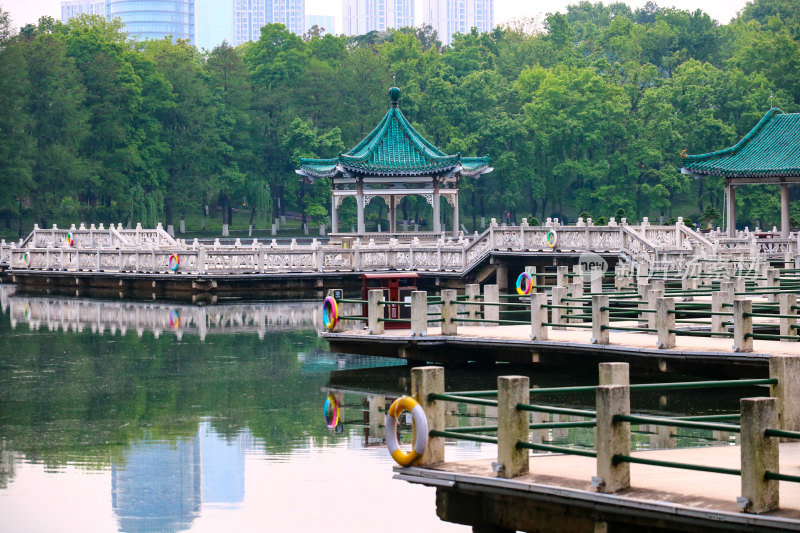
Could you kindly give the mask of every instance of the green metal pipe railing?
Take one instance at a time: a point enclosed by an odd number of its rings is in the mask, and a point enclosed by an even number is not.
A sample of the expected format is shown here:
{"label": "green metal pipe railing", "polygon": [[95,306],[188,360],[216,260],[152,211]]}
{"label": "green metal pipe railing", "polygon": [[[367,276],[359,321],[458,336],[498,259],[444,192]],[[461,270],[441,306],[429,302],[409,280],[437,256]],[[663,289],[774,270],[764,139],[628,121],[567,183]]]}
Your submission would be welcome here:
{"label": "green metal pipe railing", "polygon": [[547,445],[543,444],[536,444],[528,442],[518,441],[516,445],[517,449],[528,449],[542,451],[551,451],[549,452],[568,454],[594,458],[598,457],[596,451],[590,450],[585,450],[560,446]]}
{"label": "green metal pipe railing", "polygon": [[681,427],[695,429],[702,429],[716,431],[725,431],[733,433],[738,433],[742,430],[740,426],[731,424],[711,423],[672,419],[664,417],[656,417],[618,414],[613,417],[613,422],[627,422],[641,424],[640,423],[666,426],[671,427]]}
{"label": "green metal pipe railing", "polygon": [[453,438],[461,440],[465,440],[493,444],[497,444],[497,438],[479,435],[451,432],[449,431],[429,430],[429,436],[434,437]]}
{"label": "green metal pipe railing", "polygon": [[713,473],[725,474],[741,476],[741,470],[709,466],[691,464],[657,460],[634,457],[626,455],[616,454],[612,456],[612,464],[617,465],[623,462],[633,463],[682,469],[701,471]]}

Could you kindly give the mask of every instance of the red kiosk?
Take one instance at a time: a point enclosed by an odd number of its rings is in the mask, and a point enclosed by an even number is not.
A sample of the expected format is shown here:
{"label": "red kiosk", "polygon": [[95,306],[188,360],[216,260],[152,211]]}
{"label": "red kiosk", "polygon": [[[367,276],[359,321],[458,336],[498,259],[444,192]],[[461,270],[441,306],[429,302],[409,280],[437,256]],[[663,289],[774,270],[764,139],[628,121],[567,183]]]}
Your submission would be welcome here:
{"label": "red kiosk", "polygon": [[[393,319],[408,319],[402,322],[386,322],[384,326],[387,329],[410,329],[411,308],[410,304],[411,298],[411,292],[417,290],[416,281],[419,275],[415,273],[368,273],[361,276],[363,281],[362,298],[367,299],[369,290],[380,289],[384,290],[385,300],[396,302],[400,301],[409,302],[405,305],[397,304],[386,304],[384,318]],[[363,316],[367,315],[366,303],[363,307]]]}

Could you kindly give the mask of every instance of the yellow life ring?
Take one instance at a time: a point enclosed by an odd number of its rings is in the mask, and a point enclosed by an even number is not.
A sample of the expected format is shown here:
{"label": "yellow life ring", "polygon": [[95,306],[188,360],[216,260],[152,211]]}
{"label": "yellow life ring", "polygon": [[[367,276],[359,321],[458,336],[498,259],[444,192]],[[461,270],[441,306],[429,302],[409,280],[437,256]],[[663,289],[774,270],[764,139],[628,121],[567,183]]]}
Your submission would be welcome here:
{"label": "yellow life ring", "polygon": [[[387,446],[394,460],[402,466],[410,466],[424,453],[428,439],[428,425],[423,408],[415,399],[403,395],[392,403],[385,417],[385,429]],[[397,424],[399,416],[404,411],[411,412],[416,430],[416,437],[412,452],[407,453],[400,449],[397,433]]]}

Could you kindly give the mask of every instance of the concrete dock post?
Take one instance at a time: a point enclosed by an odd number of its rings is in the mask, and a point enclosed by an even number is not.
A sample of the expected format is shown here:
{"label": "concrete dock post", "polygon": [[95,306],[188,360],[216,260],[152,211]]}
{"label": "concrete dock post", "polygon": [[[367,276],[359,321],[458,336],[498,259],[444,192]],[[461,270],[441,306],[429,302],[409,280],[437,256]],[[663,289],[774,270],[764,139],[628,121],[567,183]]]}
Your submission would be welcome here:
{"label": "concrete dock post", "polygon": [[[330,332],[335,333],[341,332],[345,330],[345,321],[339,319],[334,327]],[[342,289],[329,289],[327,292],[327,296],[335,299],[337,293],[341,295],[342,293]],[[338,311],[341,316],[342,312],[341,307]],[[337,302],[337,307],[343,305]]]}
{"label": "concrete dock post", "polygon": [[610,320],[609,305],[609,295],[592,295],[592,337],[591,342],[595,344],[600,344],[602,345],[609,344],[609,325]]}
{"label": "concrete dock post", "polygon": [[443,289],[440,294],[442,299],[441,310],[442,319],[441,326],[441,333],[444,335],[457,335],[457,325],[456,320],[458,319],[457,308],[457,291],[454,289]]}
{"label": "concrete dock post", "polygon": [[598,365],[599,373],[599,377],[598,384],[602,386],[605,385],[622,385],[627,386],[630,384],[629,371],[629,363],[601,363]]}
{"label": "concrete dock post", "polygon": [[[499,314],[500,309],[499,305],[499,287],[496,285],[484,285],[484,296],[483,300],[484,304],[488,303],[492,305],[482,305],[484,319],[495,321],[499,320],[500,312]],[[482,323],[487,326],[497,326],[497,323],[487,322]]]}
{"label": "concrete dock post", "polygon": [[778,422],[777,399],[761,397],[759,398],[744,398],[740,400],[741,422],[741,496],[747,500],[739,507],[746,513],[763,513],[777,509],[779,505],[779,481],[764,479],[766,470],[775,472],[779,471],[779,447],[777,438],[764,436],[765,429],[777,427]]}
{"label": "concrete dock post", "polygon": [[[466,302],[479,302],[478,296],[480,295],[480,284],[466,284],[465,286]],[[477,305],[467,305],[466,308],[467,313],[467,318],[472,319],[477,319],[478,307]]]}
{"label": "concrete dock post", "polygon": [[524,271],[531,276],[531,282],[532,286],[531,288],[531,292],[539,292],[537,285],[539,285],[537,274],[537,267],[533,266],[526,266]]}
{"label": "concrete dock post", "polygon": [[386,408],[386,400],[384,395],[370,395],[367,399],[368,403],[369,431],[370,437],[382,439],[385,438],[385,429],[383,425],[385,415],[384,412]]}
{"label": "concrete dock post", "polygon": [[[663,281],[660,285],[657,282],[653,281],[653,285],[647,293],[647,302],[648,300],[647,308],[651,310],[656,310],[658,299],[664,297]],[[648,312],[646,314],[647,328],[654,329],[656,328],[656,313]]]}
{"label": "concrete dock post", "polygon": [[[697,283],[698,279],[693,277],[684,276],[682,279],[682,287],[681,287],[683,291],[693,291],[697,289]],[[693,301],[693,294],[688,294],[683,297],[683,301]]]}
{"label": "concrete dock post", "polygon": [[657,345],[659,349],[670,349],[674,348],[676,344],[675,325],[675,299],[662,297],[656,300],[656,313]]}
{"label": "concrete dock post", "polygon": [[[765,288],[772,289],[778,286],[778,282],[779,274],[778,269],[772,268],[768,268],[766,271],[766,284]],[[773,302],[777,301],[776,294],[769,294],[766,295],[769,302]]]}
{"label": "concrete dock post", "polygon": [[597,474],[596,487],[600,492],[613,493],[630,487],[630,464],[626,462],[621,462],[615,465],[613,461],[613,455],[630,455],[631,446],[630,439],[630,422],[613,422],[613,416],[620,414],[630,415],[630,387],[623,385],[602,385],[597,387],[596,400],[596,430]]}
{"label": "concrete dock post", "polygon": [[[779,314],[784,316],[789,315],[797,315],[797,311],[793,308],[797,305],[797,295],[794,293],[779,293],[777,297],[779,305]],[[797,324],[797,318],[779,318],[779,334],[787,336],[796,336],[797,334],[793,326]],[[780,339],[784,341],[789,339]]]}
{"label": "concrete dock post", "polygon": [[778,414],[778,429],[790,431],[800,431],[800,356],[785,354],[771,355],[769,362],[769,372],[770,378],[777,379],[778,383],[770,386],[770,396],[776,398]]}
{"label": "concrete dock post", "polygon": [[512,478],[529,473],[529,449],[518,449],[516,445],[519,441],[528,442],[530,413],[517,409],[517,404],[530,404],[530,391],[529,378],[525,376],[500,376],[498,380],[498,429],[497,433],[498,445],[498,477],[505,478]]}
{"label": "concrete dock post", "polygon": [[604,273],[602,269],[596,266],[593,266],[590,271],[590,289],[592,293],[599,293],[603,292],[602,284],[603,280],[603,275]]}
{"label": "concrete dock post", "polygon": [[569,270],[567,266],[558,266],[557,269],[556,282],[556,286],[563,287],[567,287],[569,283],[567,273],[568,275]]}
{"label": "concrete dock post", "polygon": [[[445,412],[446,402],[440,400],[428,401],[429,394],[444,394],[444,368],[437,366],[411,368],[411,395],[422,407],[425,413],[429,430],[443,431],[445,427]],[[426,466],[440,463],[444,461],[445,439],[440,437],[429,437],[424,454],[414,465],[419,466]],[[413,439],[416,440],[416,425],[413,432]]]}
{"label": "concrete dock post", "polygon": [[412,291],[411,296],[411,324],[412,336],[425,336],[427,333],[428,315],[427,314],[428,310],[427,293],[426,291]]}
{"label": "concrete dock post", "polygon": [[542,323],[547,321],[547,308],[543,306],[547,305],[547,298],[546,293],[531,293],[531,334],[530,336],[532,340],[547,340],[548,336],[548,327]]}
{"label": "concrete dock post", "polygon": [[752,317],[746,315],[752,312],[752,301],[745,299],[734,299],[733,305],[734,341],[733,350],[736,352],[753,352],[753,337],[752,339],[753,328]]}
{"label": "concrete dock post", "polygon": [[368,332],[372,335],[380,335],[384,333],[384,322],[380,320],[384,318],[384,311],[385,305],[379,302],[384,301],[384,291],[380,289],[373,289],[368,292],[368,302],[367,306],[368,314]]}
{"label": "concrete dock post", "polygon": [[[720,282],[720,290],[712,293],[712,313],[727,312],[731,312],[731,307],[734,297],[734,282]],[[732,321],[728,316],[712,315],[711,320],[711,333],[721,333],[727,331],[727,326],[723,326],[723,322],[727,322]]]}
{"label": "concrete dock post", "polygon": [[[577,281],[573,282],[568,285],[568,293],[572,299],[582,298],[584,294],[583,280],[579,277]],[[583,314],[584,312],[583,301],[570,301],[569,304],[572,309],[568,310],[572,313],[577,314]],[[580,318],[569,319],[569,323],[582,323],[584,319]]]}
{"label": "concrete dock post", "polygon": [[[551,294],[552,294],[551,304],[555,306],[565,305],[562,301],[566,296],[568,288],[557,286],[552,288]],[[551,322],[555,324],[565,324],[566,322],[564,318],[564,309],[553,307],[551,310]],[[560,327],[554,326],[553,329],[565,329],[564,327]]]}

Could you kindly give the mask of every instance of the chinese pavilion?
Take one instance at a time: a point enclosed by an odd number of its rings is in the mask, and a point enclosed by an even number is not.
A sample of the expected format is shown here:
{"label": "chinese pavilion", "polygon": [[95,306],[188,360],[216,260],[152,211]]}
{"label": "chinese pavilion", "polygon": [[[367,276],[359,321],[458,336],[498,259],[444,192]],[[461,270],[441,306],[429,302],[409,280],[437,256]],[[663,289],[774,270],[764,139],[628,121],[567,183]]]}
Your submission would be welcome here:
{"label": "chinese pavilion", "polygon": [[680,172],[698,177],[707,175],[722,176],[725,184],[727,219],[727,235],[733,238],[735,231],[735,189],[739,186],[749,184],[779,184],[781,193],[781,237],[788,237],[790,224],[789,203],[789,184],[800,183],[800,113],[785,113],[779,109],[773,107],[748,134],[733,147],[701,155],[684,155],[684,165]]}
{"label": "chinese pavilion", "polygon": [[414,129],[398,107],[399,89],[394,87],[389,90],[392,106],[374,130],[352,149],[331,159],[316,159],[300,158],[300,168],[295,172],[311,180],[323,177],[331,178],[332,188],[331,208],[332,234],[338,233],[337,210],[347,196],[355,196],[357,207],[357,234],[365,234],[364,209],[376,197],[387,203],[389,214],[389,233],[397,233],[396,208],[404,197],[411,195],[423,196],[432,207],[433,233],[441,233],[440,210],[440,198],[444,197],[453,208],[453,232],[457,233],[459,225],[459,213],[458,202],[459,180],[462,176],[476,178],[493,170],[489,165],[489,157],[463,157],[459,154],[449,155],[436,148]]}

